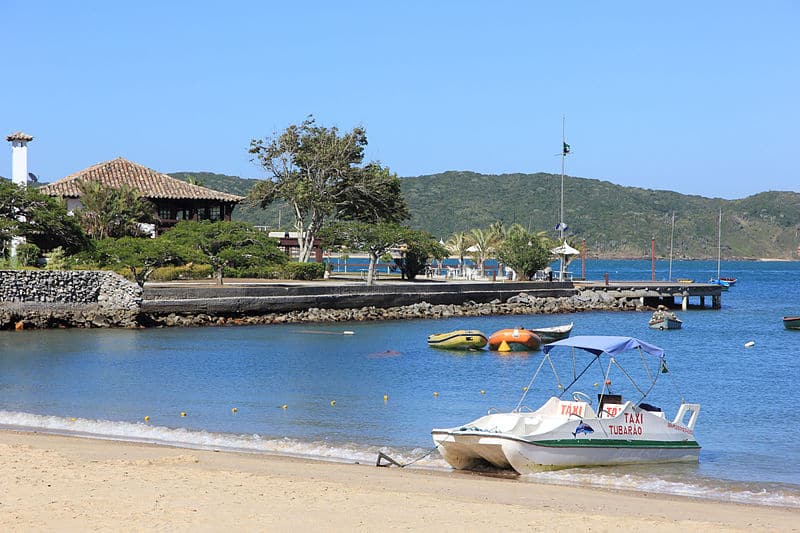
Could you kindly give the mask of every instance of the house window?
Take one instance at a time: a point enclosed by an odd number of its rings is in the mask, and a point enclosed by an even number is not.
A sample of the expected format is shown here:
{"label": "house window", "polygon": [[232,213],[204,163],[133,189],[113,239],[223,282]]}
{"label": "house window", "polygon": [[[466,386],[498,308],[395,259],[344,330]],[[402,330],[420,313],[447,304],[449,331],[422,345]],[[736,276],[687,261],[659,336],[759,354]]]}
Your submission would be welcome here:
{"label": "house window", "polygon": [[211,206],[208,208],[209,218],[210,220],[215,221],[221,220],[220,219],[220,209],[219,205],[214,205],[216,206]]}
{"label": "house window", "polygon": [[160,205],[158,208],[158,215],[161,220],[168,220],[172,219],[171,209],[169,205]]}

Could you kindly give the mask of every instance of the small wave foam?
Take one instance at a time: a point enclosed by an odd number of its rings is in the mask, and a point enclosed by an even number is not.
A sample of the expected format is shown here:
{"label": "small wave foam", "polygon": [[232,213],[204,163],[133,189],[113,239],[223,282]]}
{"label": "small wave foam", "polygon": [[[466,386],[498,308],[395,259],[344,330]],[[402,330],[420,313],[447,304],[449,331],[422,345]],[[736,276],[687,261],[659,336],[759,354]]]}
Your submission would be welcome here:
{"label": "small wave foam", "polygon": [[784,484],[749,483],[707,478],[695,474],[687,476],[687,480],[666,479],[666,476],[623,473],[616,471],[603,472],[600,467],[590,469],[569,469],[534,473],[523,477],[527,481],[567,485],[592,487],[641,492],[646,492],[758,505],[800,508],[800,488]]}
{"label": "small wave foam", "polygon": [[[370,446],[357,443],[332,443],[321,441],[306,441],[285,437],[270,437],[257,434],[230,434],[151,425],[141,422],[137,423],[40,415],[0,410],[0,428],[46,432],[100,439],[139,442],[187,448],[283,455],[336,462],[375,463],[378,453],[384,453],[399,463],[415,468],[445,470],[451,469],[437,452],[430,453],[432,449]],[[792,485],[738,482],[702,477],[695,471],[681,471],[680,466],[661,467],[633,472],[620,468],[580,468],[541,472],[519,477],[522,481],[656,493],[760,505],[800,508],[800,488]]]}
{"label": "small wave foam", "polygon": [[286,437],[267,437],[257,434],[231,434],[158,426],[149,424],[79,418],[68,418],[0,410],[0,427],[18,430],[37,431],[99,439],[138,442],[187,448],[272,454],[340,462],[370,463],[375,461],[379,452],[389,455],[400,464],[411,464],[416,467],[442,469],[449,468],[438,454],[424,455],[431,450],[416,448],[396,448],[369,446],[353,443],[331,443],[320,441],[304,441]]}

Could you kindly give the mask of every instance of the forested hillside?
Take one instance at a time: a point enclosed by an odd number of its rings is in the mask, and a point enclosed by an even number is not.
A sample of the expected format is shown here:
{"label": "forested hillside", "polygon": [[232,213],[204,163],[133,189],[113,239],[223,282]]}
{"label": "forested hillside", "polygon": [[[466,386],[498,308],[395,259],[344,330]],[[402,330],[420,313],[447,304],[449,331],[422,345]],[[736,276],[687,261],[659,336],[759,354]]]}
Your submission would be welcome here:
{"label": "forested hillside", "polygon": [[[800,194],[793,192],[766,192],[738,200],[728,200],[687,195],[669,191],[624,187],[604,181],[566,176],[564,184],[565,220],[570,240],[576,246],[585,240],[589,255],[606,257],[649,257],[651,238],[655,237],[657,254],[663,258],[669,254],[672,212],[675,213],[673,252],[675,258],[716,258],[719,208],[723,213],[722,236],[722,254],[724,258],[758,258],[797,259],[800,242]],[[559,222],[561,176],[543,173],[527,174],[483,175],[471,172],[446,172],[440,174],[403,178],[402,185],[412,216],[410,226],[427,230],[444,240],[455,232],[487,227],[498,219],[508,226],[516,222],[534,231],[548,230],[555,236],[554,226]],[[260,225],[290,227],[292,212],[284,206],[272,206],[267,210],[240,204],[234,212],[235,218]],[[244,195],[256,181],[209,173],[183,172],[170,175],[183,179],[193,176],[207,186],[221,191]]]}

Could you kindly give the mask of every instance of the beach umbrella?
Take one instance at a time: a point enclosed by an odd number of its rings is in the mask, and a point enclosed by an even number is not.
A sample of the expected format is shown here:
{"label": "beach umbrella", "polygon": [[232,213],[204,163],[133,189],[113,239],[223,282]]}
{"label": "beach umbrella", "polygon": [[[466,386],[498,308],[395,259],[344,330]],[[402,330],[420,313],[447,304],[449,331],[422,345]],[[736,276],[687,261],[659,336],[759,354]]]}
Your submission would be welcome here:
{"label": "beach umbrella", "polygon": [[559,275],[559,280],[563,282],[565,271],[571,261],[575,256],[581,254],[578,250],[572,247],[564,239],[563,244],[550,250],[551,253],[559,257],[562,266]]}

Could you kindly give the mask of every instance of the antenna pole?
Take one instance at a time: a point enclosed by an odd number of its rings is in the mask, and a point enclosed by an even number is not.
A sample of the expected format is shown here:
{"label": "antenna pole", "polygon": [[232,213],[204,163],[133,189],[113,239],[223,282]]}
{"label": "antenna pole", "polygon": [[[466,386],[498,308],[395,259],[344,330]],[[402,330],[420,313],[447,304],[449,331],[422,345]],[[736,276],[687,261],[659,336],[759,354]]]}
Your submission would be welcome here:
{"label": "antenna pole", "polygon": [[[567,153],[567,147],[565,137],[565,113],[562,117],[562,161],[561,180],[560,203],[559,236],[560,244],[561,246],[565,242],[564,237],[564,188],[565,166],[565,161]],[[563,253],[560,257],[560,262],[559,281],[563,281],[565,276],[564,269],[564,257]]]}
{"label": "antenna pole", "polygon": [[720,276],[721,262],[721,229],[722,211],[721,206],[719,210],[718,229],[718,258],[717,279],[719,280]]}
{"label": "antenna pole", "polygon": [[674,230],[675,217],[675,213],[673,210],[672,215],[672,222],[671,227],[670,246],[669,269],[668,280],[671,281],[672,279],[672,266],[673,252]]}

